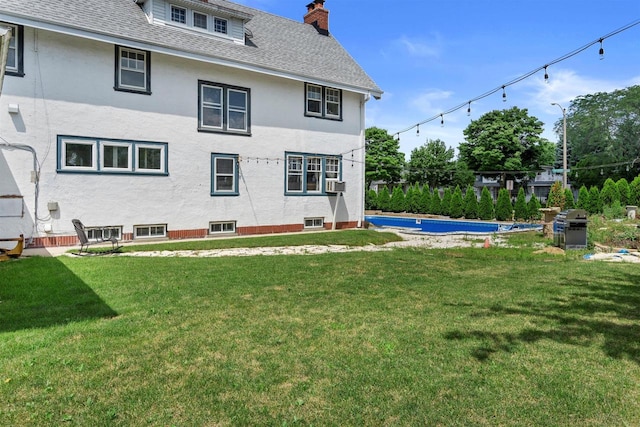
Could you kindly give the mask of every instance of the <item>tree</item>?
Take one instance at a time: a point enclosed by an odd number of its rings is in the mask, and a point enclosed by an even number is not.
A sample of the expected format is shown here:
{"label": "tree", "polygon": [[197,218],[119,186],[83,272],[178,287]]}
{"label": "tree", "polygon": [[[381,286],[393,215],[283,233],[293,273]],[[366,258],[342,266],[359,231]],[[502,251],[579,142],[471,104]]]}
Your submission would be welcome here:
{"label": "tree", "polygon": [[547,200],[547,207],[558,207],[563,210],[565,203],[565,194],[562,185],[558,180],[552,184]]}
{"label": "tree", "polygon": [[417,183],[414,185],[409,187],[405,195],[406,201],[406,211],[413,213],[418,213],[420,210],[420,202],[421,192],[419,187]]}
{"label": "tree", "polygon": [[443,196],[441,202],[441,210],[440,214],[446,216],[450,215],[450,209],[451,199],[452,195],[450,187],[446,187],[443,192]]}
{"label": "tree", "polygon": [[474,184],[476,177],[473,171],[469,169],[467,163],[462,160],[458,159],[455,163],[451,185],[455,186],[466,187]]}
{"label": "tree", "polygon": [[530,199],[527,205],[528,213],[528,219],[532,220],[539,220],[541,217],[541,211],[540,213],[541,204],[539,200],[535,194],[532,194]]}
{"label": "tree", "polygon": [[513,207],[510,199],[509,190],[503,188],[499,190],[495,211],[495,216],[498,221],[505,221],[512,220],[513,212]]}
{"label": "tree", "polygon": [[573,194],[573,192],[568,188],[567,187],[564,191],[564,198],[565,202],[564,205],[564,209],[574,209],[575,207],[575,200]]}
{"label": "tree", "polygon": [[540,136],[543,131],[543,123],[533,116],[529,116],[527,110],[514,107],[507,110],[495,110],[485,114],[478,119],[473,121],[463,132],[465,136],[465,141],[459,145],[459,158],[466,163],[471,170],[477,171],[484,176],[500,178],[501,186],[505,185],[506,179],[522,178],[534,175],[541,165],[553,160],[552,154],[554,150],[553,144]]}
{"label": "tree", "polygon": [[389,190],[386,186],[379,190],[377,199],[378,201],[378,208],[384,211],[390,211],[390,202],[391,196],[389,192]]}
{"label": "tree", "polygon": [[620,195],[617,187],[614,180],[610,178],[607,178],[604,183],[603,187],[600,193],[600,196],[603,206],[612,206],[615,201],[620,202]]}
{"label": "tree", "polygon": [[580,209],[582,209],[588,211],[589,207],[589,192],[586,186],[582,185],[579,190],[577,203],[576,207]]}
{"label": "tree", "polygon": [[365,193],[365,209],[370,210],[372,210],[379,209],[378,204],[378,196],[375,190],[371,189]]}
{"label": "tree", "polygon": [[528,209],[524,188],[520,187],[517,195],[515,204],[514,209],[514,216],[516,220],[525,220],[529,218]]}
{"label": "tree", "polygon": [[465,193],[464,206],[464,217],[467,219],[474,219],[478,218],[478,202],[473,186],[468,185]]}
{"label": "tree", "polygon": [[625,178],[621,178],[616,182],[616,186],[619,193],[621,206],[625,206],[630,204],[631,195],[630,191],[630,187],[628,182]]}
{"label": "tree", "polygon": [[396,186],[393,190],[391,195],[390,206],[390,210],[393,212],[402,212],[406,210],[406,200],[404,192],[400,186]]}
{"label": "tree", "polygon": [[425,214],[430,213],[431,203],[431,192],[428,186],[423,186],[421,193],[420,202],[420,213],[421,213]]}
{"label": "tree", "polygon": [[434,189],[431,198],[430,213],[436,215],[440,215],[442,211],[441,206],[441,200],[438,189]]}
{"label": "tree", "polygon": [[599,189],[595,186],[591,186],[589,190],[589,204],[588,213],[593,214],[597,214],[602,213],[603,207]]}
{"label": "tree", "polygon": [[[567,111],[567,145],[570,152],[569,166],[579,173],[571,172],[571,179],[574,184],[590,186],[597,185],[602,187],[604,179],[610,177],[615,180],[622,178],[632,180],[638,171],[633,169],[634,159],[640,158],[640,117],[638,113],[640,102],[640,86],[633,86],[607,93],[602,92],[580,96],[572,101]],[[629,159],[629,164],[619,167],[606,169],[607,174],[600,175],[601,165],[621,162],[620,159]],[[556,125],[556,130],[561,128],[562,124],[560,120]]]}
{"label": "tree", "polygon": [[483,187],[481,194],[478,211],[479,218],[483,220],[490,220],[495,218],[494,203],[491,195],[487,187]]}
{"label": "tree", "polygon": [[448,185],[451,181],[451,176],[455,166],[453,159],[455,154],[453,148],[447,148],[444,142],[439,139],[434,140],[429,140],[423,145],[412,150],[408,164],[407,180],[411,182],[417,182],[422,184],[426,184],[433,188],[442,185]]}
{"label": "tree", "polygon": [[450,218],[461,218],[464,213],[464,204],[461,190],[459,186],[456,186],[452,194],[451,199],[449,214]]}
{"label": "tree", "polygon": [[389,135],[386,130],[373,127],[365,129],[365,188],[369,188],[372,182],[379,180],[389,184],[394,184],[400,182],[404,165],[404,154],[399,151],[399,142]]}
{"label": "tree", "polygon": [[638,206],[640,203],[640,174],[633,179],[633,180],[630,185],[630,204],[633,205]]}

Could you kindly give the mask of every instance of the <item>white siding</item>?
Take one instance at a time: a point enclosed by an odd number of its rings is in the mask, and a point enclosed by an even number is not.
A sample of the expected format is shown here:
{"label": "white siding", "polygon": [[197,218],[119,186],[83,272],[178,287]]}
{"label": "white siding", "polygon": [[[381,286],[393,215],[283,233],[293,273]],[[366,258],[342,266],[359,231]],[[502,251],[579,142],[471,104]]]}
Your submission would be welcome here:
{"label": "white siding", "polygon": [[[71,218],[79,218],[87,225],[121,225],[126,234],[137,224],[168,224],[168,230],[207,229],[209,221],[237,221],[237,227],[302,224],[305,217],[323,217],[326,222],[332,222],[336,196],[284,196],[285,151],[334,155],[343,153],[343,178],[347,183],[347,190],[338,210],[337,222],[360,221],[363,211],[363,130],[362,95],[343,92],[343,121],[323,120],[304,116],[304,83],[152,53],[151,95],[114,91],[114,45],[41,31],[34,43],[34,30],[25,28],[25,78],[6,76],[0,104],[0,126],[3,138],[14,144],[25,144],[35,148],[41,167],[37,235],[73,234]],[[168,142],[168,176],[147,176],[57,173],[57,135]],[[251,92],[251,136],[244,136],[197,132],[198,79],[249,88]],[[34,184],[30,180],[31,156],[28,152],[0,150],[1,191],[24,195],[26,214],[23,218],[1,218],[0,237],[21,233],[31,237],[35,214]],[[240,158],[239,196],[215,197],[210,196],[211,169],[210,153],[238,154]],[[58,202],[60,209],[49,216],[46,204],[51,201]],[[6,114],[9,103],[21,106],[19,115]]]}

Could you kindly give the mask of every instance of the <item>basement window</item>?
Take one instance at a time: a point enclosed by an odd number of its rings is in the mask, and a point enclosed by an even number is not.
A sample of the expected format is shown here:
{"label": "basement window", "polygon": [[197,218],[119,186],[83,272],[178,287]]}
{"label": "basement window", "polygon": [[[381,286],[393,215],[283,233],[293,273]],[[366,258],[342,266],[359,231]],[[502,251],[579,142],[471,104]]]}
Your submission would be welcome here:
{"label": "basement window", "polygon": [[209,234],[221,234],[236,233],[236,221],[227,221],[225,222],[209,222]]}
{"label": "basement window", "polygon": [[121,240],[122,232],[122,226],[107,226],[105,227],[85,227],[85,229],[88,239],[92,240],[92,239],[100,241],[103,240],[107,240],[113,237],[117,239],[117,240]]}
{"label": "basement window", "polygon": [[154,224],[152,225],[142,225],[134,226],[134,238],[142,238],[140,239],[149,238],[159,238],[166,237],[167,233],[167,224]]}
{"label": "basement window", "polygon": [[305,218],[304,223],[304,228],[307,229],[315,229],[324,228],[324,218],[320,217],[315,217],[317,218]]}

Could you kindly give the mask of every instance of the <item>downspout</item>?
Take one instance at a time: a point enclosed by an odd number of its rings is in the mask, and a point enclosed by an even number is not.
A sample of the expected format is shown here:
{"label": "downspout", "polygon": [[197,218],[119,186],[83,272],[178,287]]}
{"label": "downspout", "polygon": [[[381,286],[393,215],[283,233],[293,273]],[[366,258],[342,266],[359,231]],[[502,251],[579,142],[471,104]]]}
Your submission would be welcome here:
{"label": "downspout", "polygon": [[[365,104],[369,101],[371,97],[371,93],[366,93],[363,97],[361,103],[360,113],[361,117],[361,128],[363,133],[361,137],[361,144],[362,160],[360,164],[361,171],[360,172],[363,179],[363,184],[366,183],[365,167],[366,157],[366,140],[365,117]],[[365,202],[366,188],[363,186],[361,189],[362,193],[360,199],[360,214],[358,219],[357,228],[362,228],[364,219],[365,207]]]}

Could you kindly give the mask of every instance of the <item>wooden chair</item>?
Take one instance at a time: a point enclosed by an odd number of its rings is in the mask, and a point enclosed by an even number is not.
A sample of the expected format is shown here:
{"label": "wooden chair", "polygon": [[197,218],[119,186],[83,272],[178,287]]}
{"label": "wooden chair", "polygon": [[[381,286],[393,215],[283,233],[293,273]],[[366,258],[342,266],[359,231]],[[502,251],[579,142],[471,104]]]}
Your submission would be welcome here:
{"label": "wooden chair", "polygon": [[16,242],[15,248],[10,249],[0,248],[0,261],[5,261],[11,258],[16,258],[20,257],[23,251],[24,247],[24,237],[22,234],[17,238],[0,238],[0,242]]}

